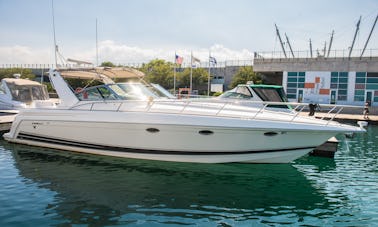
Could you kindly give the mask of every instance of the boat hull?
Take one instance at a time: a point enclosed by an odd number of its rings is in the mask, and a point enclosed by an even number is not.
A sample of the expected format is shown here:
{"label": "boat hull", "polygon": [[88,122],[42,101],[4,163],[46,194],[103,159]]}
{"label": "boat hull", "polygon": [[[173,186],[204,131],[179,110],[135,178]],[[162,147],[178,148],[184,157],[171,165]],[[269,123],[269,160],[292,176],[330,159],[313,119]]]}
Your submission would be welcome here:
{"label": "boat hull", "polygon": [[[193,116],[161,114],[122,113],[114,112],[107,115],[104,121],[105,114],[97,112],[71,111],[65,111],[38,112],[28,111],[24,112],[17,116],[11,131],[3,135],[5,139],[11,142],[93,154],[120,157],[167,161],[209,163],[245,162],[264,163],[288,163],[306,154],[329,138],[337,134],[337,131],[324,129],[320,130],[307,129],[302,125],[287,124],[283,122],[278,125],[267,122],[227,118],[214,119],[201,116]],[[158,121],[164,118],[164,124]]]}

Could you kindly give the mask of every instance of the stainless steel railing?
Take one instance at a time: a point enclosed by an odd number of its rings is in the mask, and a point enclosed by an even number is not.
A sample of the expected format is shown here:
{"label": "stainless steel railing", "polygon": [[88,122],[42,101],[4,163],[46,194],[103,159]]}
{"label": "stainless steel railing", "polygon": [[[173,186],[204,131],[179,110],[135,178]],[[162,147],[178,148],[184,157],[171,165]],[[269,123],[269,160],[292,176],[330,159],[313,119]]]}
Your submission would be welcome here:
{"label": "stainless steel railing", "polygon": [[[228,117],[252,119],[260,119],[264,117],[263,113],[267,111],[270,112],[279,112],[283,115],[285,115],[288,121],[293,122],[301,116],[305,115],[305,112],[308,108],[308,103],[278,102],[247,101],[241,100],[224,100],[213,98],[209,98],[207,99],[193,99],[145,100],[121,100],[99,101],[89,101],[84,103],[82,102],[70,108],[72,110],[101,111],[130,112],[160,112],[176,114],[198,115],[202,115],[222,117]],[[327,126],[330,122],[346,108],[362,108],[361,106],[339,105],[321,104],[322,117],[319,119],[323,120]]]}

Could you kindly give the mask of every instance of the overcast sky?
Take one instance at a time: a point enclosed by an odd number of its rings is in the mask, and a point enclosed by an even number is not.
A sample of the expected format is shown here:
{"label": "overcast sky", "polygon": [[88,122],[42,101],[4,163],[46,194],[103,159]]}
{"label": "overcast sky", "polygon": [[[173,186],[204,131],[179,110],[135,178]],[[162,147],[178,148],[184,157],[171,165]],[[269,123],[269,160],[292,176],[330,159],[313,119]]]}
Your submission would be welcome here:
{"label": "overcast sky", "polygon": [[[332,49],[347,50],[352,42],[358,19],[362,16],[360,29],[354,49],[362,49],[378,13],[378,0],[218,0],[58,0],[54,0],[54,9],[56,40],[62,55],[66,58],[73,58],[96,63],[96,20],[97,18],[99,62],[110,61],[123,64],[145,62],[157,58],[173,61],[175,52],[184,57],[184,61],[189,61],[191,50],[194,56],[206,62],[210,51],[218,61],[231,60],[251,60],[254,52],[269,52],[281,50],[274,26],[276,23],[282,36],[286,33],[294,50],[309,50],[309,39],[311,39],[314,50],[323,48],[325,42],[329,43],[332,30],[335,31]],[[52,8],[52,0],[0,0],[0,64],[21,63],[45,64],[54,63]],[[378,48],[378,33],[376,27],[367,48]]]}

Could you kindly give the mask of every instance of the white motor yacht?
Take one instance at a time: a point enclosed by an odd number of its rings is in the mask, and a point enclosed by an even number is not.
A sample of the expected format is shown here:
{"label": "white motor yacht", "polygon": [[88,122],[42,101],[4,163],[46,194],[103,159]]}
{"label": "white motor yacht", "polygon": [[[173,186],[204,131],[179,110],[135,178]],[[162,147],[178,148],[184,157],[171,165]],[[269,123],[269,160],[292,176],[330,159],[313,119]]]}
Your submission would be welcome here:
{"label": "white motor yacht", "polygon": [[[337,134],[351,132],[355,133],[364,132],[363,128],[298,115],[297,113],[267,110],[260,105],[256,107],[239,105],[227,101],[217,100],[191,100],[146,98],[142,93],[138,99],[137,92],[130,94],[115,84],[107,84],[86,89],[77,94],[73,91],[61,75],[85,74],[85,71],[59,69],[49,71],[50,80],[58,93],[61,102],[57,107],[47,108],[24,109],[17,115],[9,133],[4,134],[4,138],[11,142],[100,155],[153,160],[184,162],[211,163],[243,162],[258,163],[288,163],[304,155]],[[105,76],[104,72],[98,71],[99,76]]]}
{"label": "white motor yacht", "polygon": [[1,80],[0,91],[0,110],[17,110],[25,108],[30,108],[48,106],[54,106],[55,102],[49,99],[49,96],[46,87],[38,82],[27,79],[22,79],[17,76],[14,78],[5,78]]}

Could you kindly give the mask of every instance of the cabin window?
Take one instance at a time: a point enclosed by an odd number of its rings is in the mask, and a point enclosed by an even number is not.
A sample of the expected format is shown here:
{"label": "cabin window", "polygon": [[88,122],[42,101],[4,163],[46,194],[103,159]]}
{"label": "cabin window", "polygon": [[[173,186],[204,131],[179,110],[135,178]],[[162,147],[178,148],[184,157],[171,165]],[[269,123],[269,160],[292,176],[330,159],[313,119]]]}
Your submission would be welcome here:
{"label": "cabin window", "polygon": [[35,100],[45,100],[49,99],[49,97],[45,86],[17,85],[16,85],[9,83],[8,86],[11,92],[13,100],[27,103],[32,101]]}
{"label": "cabin window", "polygon": [[42,86],[33,86],[32,88],[31,86],[31,91],[32,99],[35,100],[47,100],[48,98],[46,91],[44,90]]}

